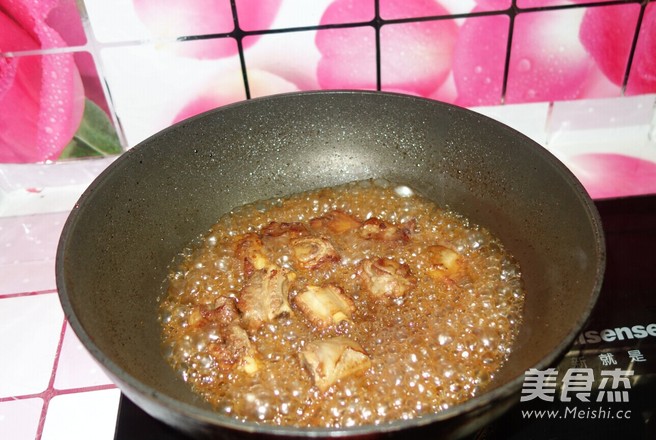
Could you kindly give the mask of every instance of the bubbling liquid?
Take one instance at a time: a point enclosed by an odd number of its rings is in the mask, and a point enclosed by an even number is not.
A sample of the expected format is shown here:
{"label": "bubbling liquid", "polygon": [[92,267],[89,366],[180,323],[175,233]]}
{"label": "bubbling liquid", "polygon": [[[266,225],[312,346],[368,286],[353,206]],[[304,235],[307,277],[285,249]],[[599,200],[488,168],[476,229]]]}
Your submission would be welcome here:
{"label": "bubbling liquid", "polygon": [[[497,238],[460,215],[440,207],[405,187],[380,180],[351,183],[243,206],[223,216],[199,241],[185,251],[169,276],[159,314],[168,361],[190,385],[220,412],[239,420],[267,424],[306,427],[342,427],[377,424],[434,413],[470,399],[486,387],[507,358],[519,326],[525,294],[519,266]],[[267,264],[284,273],[289,312],[253,325],[245,323],[244,292],[257,269],[236,250],[247,236],[262,238]],[[302,354],[313,341],[345,336],[360,345],[368,360],[365,368],[344,376],[322,390]],[[336,286],[352,303],[348,318],[333,325],[318,325],[299,306],[298,296],[309,286]],[[309,268],[300,264],[285,233],[266,235],[272,224],[301,224],[301,236],[319,237],[330,244],[338,256]],[[404,267],[405,289],[401,294],[372,295],[372,283],[363,283],[363,262],[382,259]],[[232,346],[224,325],[217,321],[219,299],[234,302],[240,310],[229,318],[231,329],[248,338],[226,358],[226,352]],[[355,220],[349,229],[327,227],[317,219],[328,218],[337,211]],[[364,223],[373,218],[384,225],[367,236]],[[383,278],[393,284],[399,279]]]}

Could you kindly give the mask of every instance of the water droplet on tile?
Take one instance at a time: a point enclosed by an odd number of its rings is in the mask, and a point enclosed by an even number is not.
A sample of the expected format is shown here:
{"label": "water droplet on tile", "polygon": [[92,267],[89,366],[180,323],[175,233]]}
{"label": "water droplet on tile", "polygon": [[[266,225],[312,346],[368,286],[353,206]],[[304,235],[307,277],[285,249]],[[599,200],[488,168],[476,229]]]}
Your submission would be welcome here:
{"label": "water droplet on tile", "polygon": [[648,139],[652,142],[656,142],[656,124],[653,124],[651,128],[648,133]]}
{"label": "water droplet on tile", "polygon": [[530,60],[526,58],[522,58],[518,63],[517,66],[518,71],[523,72],[527,72],[531,70],[532,66],[532,64]]}

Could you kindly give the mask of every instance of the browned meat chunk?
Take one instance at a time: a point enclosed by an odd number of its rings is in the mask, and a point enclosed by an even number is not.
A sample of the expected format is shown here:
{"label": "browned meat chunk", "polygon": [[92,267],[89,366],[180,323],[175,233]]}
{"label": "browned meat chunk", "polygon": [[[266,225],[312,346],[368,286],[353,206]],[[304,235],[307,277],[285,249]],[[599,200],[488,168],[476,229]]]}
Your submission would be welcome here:
{"label": "browned meat chunk", "polygon": [[246,276],[252,275],[255,271],[263,269],[270,265],[270,263],[266,255],[263,243],[260,237],[256,234],[252,233],[247,233],[242,239],[237,242],[235,253],[238,258],[243,261],[244,272]]}
{"label": "browned meat chunk", "polygon": [[257,358],[257,352],[244,329],[239,326],[239,315],[234,298],[220,296],[212,306],[204,305],[197,307],[190,316],[189,321],[190,326],[213,328],[215,336],[208,345],[208,349],[219,369],[226,371],[238,368],[250,374],[254,373],[260,367]]}
{"label": "browned meat chunk", "polygon": [[321,329],[324,329],[346,320],[350,320],[355,309],[355,305],[352,299],[344,293],[340,287],[332,285],[323,286],[323,287],[310,285],[301,293],[294,298],[294,302],[308,320],[315,326]]}
{"label": "browned meat chunk", "polygon": [[362,284],[366,291],[375,297],[390,297],[395,298],[403,296],[415,286],[416,280],[412,275],[408,266],[387,258],[379,258],[375,260],[364,260],[361,264],[359,274]]}
{"label": "browned meat chunk", "polygon": [[371,362],[365,350],[357,342],[342,336],[324,340],[319,340],[308,343],[300,354],[301,361],[312,376],[315,384],[323,393],[341,379],[351,375],[361,373],[370,368]]}
{"label": "browned meat chunk", "polygon": [[242,322],[247,330],[251,331],[255,331],[264,323],[273,321],[277,317],[291,313],[291,309],[287,301],[289,291],[288,274],[285,270],[276,266],[269,266],[271,267],[254,272],[246,284],[241,291],[238,299],[237,306],[242,315]]}
{"label": "browned meat chunk", "polygon": [[325,263],[340,261],[340,257],[331,243],[325,239],[317,237],[301,237],[303,238],[293,239],[291,243],[294,257],[299,265],[303,268],[308,269],[314,269]]}
{"label": "browned meat chunk", "polygon": [[215,302],[213,306],[203,305],[196,307],[191,314],[188,323],[192,326],[202,326],[211,323],[215,323],[223,327],[228,325],[240,317],[234,299],[229,297],[220,297]]}
{"label": "browned meat chunk", "polygon": [[466,266],[460,255],[455,251],[445,246],[439,245],[432,245],[427,248],[429,259],[431,266],[428,270],[429,276],[436,280],[442,280],[448,283],[460,280],[467,276]]}
{"label": "browned meat chunk", "polygon": [[237,355],[238,359],[239,359],[237,368],[250,374],[255,373],[259,368],[258,354],[251,342],[246,331],[238,325],[233,325],[229,327],[226,341],[228,349]]}
{"label": "browned meat chunk", "polygon": [[403,224],[399,226],[386,222],[375,217],[365,220],[359,232],[362,237],[366,239],[370,239],[386,241],[396,241],[407,242],[409,239],[409,235],[414,227],[414,222]]}
{"label": "browned meat chunk", "polygon": [[339,210],[334,210],[321,217],[314,218],[310,222],[310,226],[315,229],[327,228],[331,233],[339,234],[361,227],[361,222],[351,215]]}
{"label": "browned meat chunk", "polygon": [[278,237],[283,235],[287,235],[288,237],[293,238],[301,236],[307,233],[308,231],[306,227],[303,223],[299,222],[293,222],[289,223],[285,222],[272,222],[262,230],[262,235],[274,237]]}
{"label": "browned meat chunk", "polygon": [[246,331],[237,324],[231,324],[220,332],[219,339],[209,345],[209,350],[220,370],[229,371],[236,368],[250,374],[255,373],[259,368],[258,354],[251,342]]}

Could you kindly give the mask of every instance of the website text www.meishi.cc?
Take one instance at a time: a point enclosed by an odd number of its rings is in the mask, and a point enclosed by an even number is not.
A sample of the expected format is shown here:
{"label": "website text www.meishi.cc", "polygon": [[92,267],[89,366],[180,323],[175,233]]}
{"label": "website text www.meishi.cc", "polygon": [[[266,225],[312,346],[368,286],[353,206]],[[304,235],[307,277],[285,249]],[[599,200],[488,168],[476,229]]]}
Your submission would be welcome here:
{"label": "website text www.meishi.cc", "polygon": [[552,409],[526,409],[521,411],[522,417],[526,419],[552,419],[591,420],[595,419],[612,420],[623,420],[631,418],[631,409],[618,409],[610,407],[602,407],[604,406],[592,407],[569,406],[564,408]]}

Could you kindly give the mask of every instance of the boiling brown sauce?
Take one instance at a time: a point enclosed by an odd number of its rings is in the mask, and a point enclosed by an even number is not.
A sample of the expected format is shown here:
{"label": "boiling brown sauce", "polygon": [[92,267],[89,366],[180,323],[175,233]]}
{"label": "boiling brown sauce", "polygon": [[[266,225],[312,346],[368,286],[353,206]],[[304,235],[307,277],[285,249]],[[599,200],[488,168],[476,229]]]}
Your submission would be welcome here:
{"label": "boiling brown sauce", "polygon": [[[471,398],[487,385],[507,358],[521,318],[524,295],[519,266],[490,232],[412,192],[409,188],[396,186],[384,181],[364,181],[240,207],[222,217],[201,241],[187,249],[170,275],[160,315],[169,363],[219,412],[241,420],[278,425],[336,427],[383,423],[442,410]],[[321,382],[323,364],[313,370],[309,351],[317,342],[346,340],[354,343],[355,369],[332,383]],[[284,286],[289,308],[272,318],[252,318],[248,295],[263,285]],[[342,313],[320,320],[304,307],[299,297],[304,291],[329,286],[341,300]],[[309,237],[333,247],[320,262],[302,259],[317,249],[305,246]],[[370,278],[371,274],[384,274],[383,278]]]}

